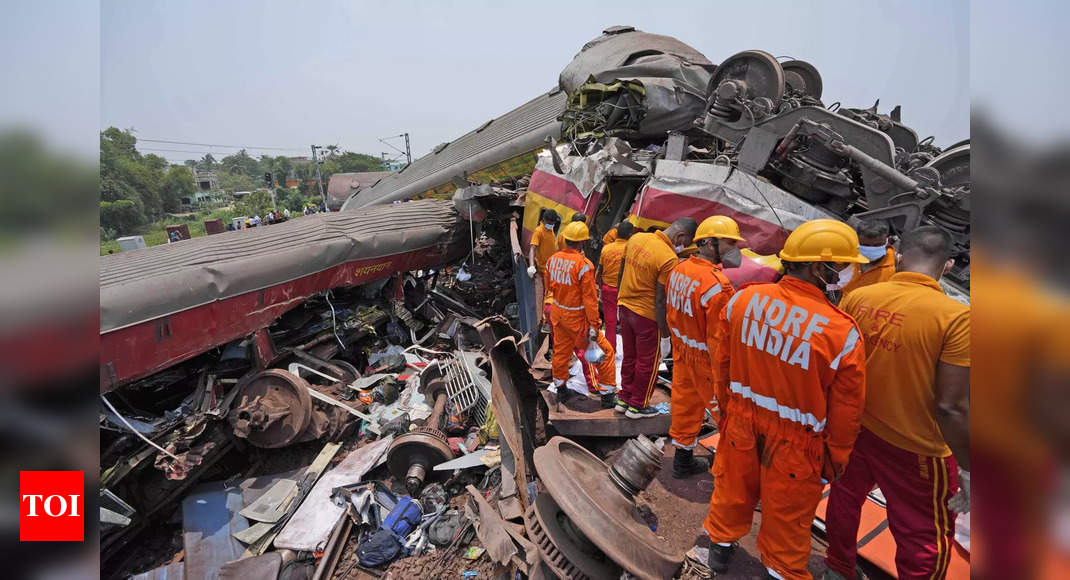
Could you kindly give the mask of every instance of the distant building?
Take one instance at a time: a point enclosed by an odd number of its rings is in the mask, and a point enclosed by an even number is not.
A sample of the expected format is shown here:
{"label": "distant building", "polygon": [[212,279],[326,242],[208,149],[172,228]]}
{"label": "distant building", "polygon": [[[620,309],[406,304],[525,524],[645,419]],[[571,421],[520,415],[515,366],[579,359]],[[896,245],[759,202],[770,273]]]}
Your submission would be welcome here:
{"label": "distant building", "polygon": [[198,185],[199,189],[203,191],[219,190],[218,178],[214,172],[193,168],[194,180]]}
{"label": "distant building", "polygon": [[333,211],[337,211],[348,198],[361,189],[371,186],[381,179],[391,174],[388,170],[380,172],[338,173],[331,175],[327,188],[327,199],[328,207]]}

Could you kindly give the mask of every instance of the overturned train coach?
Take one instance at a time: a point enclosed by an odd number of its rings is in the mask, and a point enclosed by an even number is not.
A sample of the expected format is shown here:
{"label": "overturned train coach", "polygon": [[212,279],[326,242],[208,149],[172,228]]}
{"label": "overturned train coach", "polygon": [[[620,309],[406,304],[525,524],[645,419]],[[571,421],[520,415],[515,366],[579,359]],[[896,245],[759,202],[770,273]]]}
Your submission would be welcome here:
{"label": "overturned train coach", "polygon": [[676,218],[727,214],[739,222],[748,246],[742,268],[728,274],[736,281],[770,279],[781,266],[775,256],[789,232],[803,222],[815,218],[886,220],[895,234],[933,223],[951,233],[956,245],[956,264],[945,280],[964,297],[969,288],[970,210],[970,144],[965,140],[942,149],[903,123],[899,106],[882,115],[877,107],[853,108],[823,101],[822,77],[815,66],[800,60],[783,61],[757,49],[739,52],[715,66],[699,52],[673,38],[641,32],[629,27],[613,27],[585,45],[561,74],[557,88],[413,162],[411,166],[350,197],[343,211],[405,199],[444,196],[463,185],[530,174],[523,225],[524,241],[530,238],[543,208],[555,209],[566,222],[576,212],[587,214],[595,241],[626,217],[641,229],[663,227]]}

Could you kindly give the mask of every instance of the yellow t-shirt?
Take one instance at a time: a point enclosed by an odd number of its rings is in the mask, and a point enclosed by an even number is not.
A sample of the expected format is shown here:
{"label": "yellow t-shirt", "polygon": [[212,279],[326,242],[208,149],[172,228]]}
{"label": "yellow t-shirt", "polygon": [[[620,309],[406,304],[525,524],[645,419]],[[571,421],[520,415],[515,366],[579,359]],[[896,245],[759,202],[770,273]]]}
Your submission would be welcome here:
{"label": "yellow t-shirt", "polygon": [[850,281],[843,287],[842,292],[845,295],[859,288],[889,280],[896,273],[895,264],[895,249],[888,248],[885,255],[869,270],[862,272],[861,265],[857,264],[853,265],[853,275]]}
{"label": "yellow t-shirt", "polygon": [[621,261],[624,255],[624,251],[627,244],[627,240],[618,239],[603,247],[599,258],[602,271],[602,278],[601,283],[614,288],[617,287]]}
{"label": "yellow t-shirt", "polygon": [[655,305],[656,283],[665,285],[673,268],[677,265],[678,259],[671,241],[661,230],[653,233],[638,233],[629,238],[625,246],[624,259],[624,271],[618,294],[618,304],[627,308],[633,312],[651,320],[655,320]]}
{"label": "yellow t-shirt", "polygon": [[540,223],[532,235],[530,244],[536,247],[535,257],[536,259],[536,267],[539,272],[545,271],[545,267],[548,260],[557,250],[556,242],[553,231],[546,228],[544,224]]}
{"label": "yellow t-shirt", "polygon": [[970,367],[970,308],[944,294],[937,281],[925,275],[911,272],[895,273],[887,282],[862,287],[845,296],[839,307],[856,319],[865,340],[866,352],[866,403],[861,424],[886,441],[908,451],[928,456],[945,457],[951,454],[936,421],[935,404],[935,377],[938,362],[965,367]]}

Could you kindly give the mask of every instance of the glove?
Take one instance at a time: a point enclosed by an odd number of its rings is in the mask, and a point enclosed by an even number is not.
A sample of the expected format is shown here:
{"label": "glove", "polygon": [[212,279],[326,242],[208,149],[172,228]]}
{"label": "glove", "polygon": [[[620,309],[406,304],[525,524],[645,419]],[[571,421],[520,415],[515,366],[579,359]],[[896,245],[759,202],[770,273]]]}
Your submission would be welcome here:
{"label": "glove", "polygon": [[948,502],[948,508],[953,512],[960,514],[964,514],[970,512],[970,472],[959,468],[959,483],[960,489]]}
{"label": "glove", "polygon": [[662,358],[666,359],[670,358],[671,354],[671,342],[670,338],[666,337],[660,339],[660,349],[662,354]]}
{"label": "glove", "polygon": [[528,277],[533,279],[536,273],[536,267],[534,266],[529,266],[527,270]]}

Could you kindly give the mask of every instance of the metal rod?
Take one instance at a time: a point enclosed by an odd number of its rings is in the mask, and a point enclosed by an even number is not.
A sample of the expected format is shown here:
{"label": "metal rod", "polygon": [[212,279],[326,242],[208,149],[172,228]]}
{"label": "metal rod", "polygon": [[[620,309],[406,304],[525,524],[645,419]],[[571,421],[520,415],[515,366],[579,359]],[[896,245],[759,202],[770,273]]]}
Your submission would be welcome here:
{"label": "metal rod", "polygon": [[[104,395],[100,395],[105,404],[120,420],[132,432],[151,446],[166,455],[177,461],[181,461],[178,457],[149,439],[139,432],[128,422],[126,418],[121,415]],[[437,407],[437,400],[436,402],[436,409]]]}

